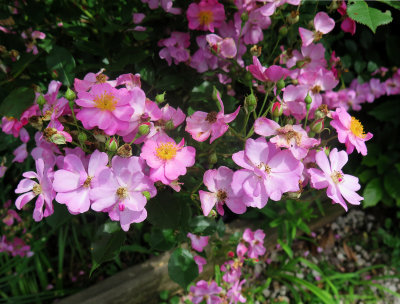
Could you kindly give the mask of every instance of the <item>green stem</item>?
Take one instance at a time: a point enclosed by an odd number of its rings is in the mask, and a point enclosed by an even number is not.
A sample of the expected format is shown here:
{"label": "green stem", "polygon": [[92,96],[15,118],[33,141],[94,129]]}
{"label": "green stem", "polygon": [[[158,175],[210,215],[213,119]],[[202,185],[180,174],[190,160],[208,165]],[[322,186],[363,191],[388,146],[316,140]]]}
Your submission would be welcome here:
{"label": "green stem", "polygon": [[265,97],[263,101],[263,103],[258,115],[257,116],[257,117],[261,117],[260,116],[265,106],[267,99],[269,95],[270,91],[268,91],[265,95]]}
{"label": "green stem", "polygon": [[246,115],[243,126],[241,132],[241,133],[245,135],[247,125],[249,118],[251,112],[248,112]]}

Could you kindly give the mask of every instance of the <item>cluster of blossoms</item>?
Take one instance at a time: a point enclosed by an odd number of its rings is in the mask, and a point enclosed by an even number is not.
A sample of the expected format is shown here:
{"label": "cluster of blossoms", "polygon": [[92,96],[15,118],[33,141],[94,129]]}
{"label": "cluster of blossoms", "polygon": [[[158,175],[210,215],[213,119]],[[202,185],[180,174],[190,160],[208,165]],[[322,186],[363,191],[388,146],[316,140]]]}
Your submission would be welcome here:
{"label": "cluster of blossoms", "polygon": [[[0,252],[4,252],[9,254],[12,256],[29,257],[35,254],[31,251],[31,247],[25,242],[27,241],[22,239],[27,237],[26,223],[22,221],[21,217],[18,214],[15,210],[11,209],[11,201],[7,201],[0,210],[0,220],[1,218],[0,226],[2,232],[0,238]],[[18,237],[19,234],[23,234],[23,238]]]}
{"label": "cluster of blossoms", "polygon": [[[198,281],[195,285],[190,287],[190,293],[183,298],[190,300],[194,304],[202,303],[203,300],[206,304],[232,303],[245,303],[246,299],[243,295],[242,289],[246,282],[245,275],[245,269],[244,264],[249,263],[253,264],[267,252],[264,246],[265,233],[261,230],[253,231],[247,227],[244,232],[242,237],[236,249],[236,255],[233,251],[228,253],[229,260],[223,263],[220,267],[222,280],[218,283],[213,280],[208,282],[204,280]],[[191,240],[192,248],[198,252],[202,252],[204,247],[208,245],[208,237],[201,237],[190,234],[188,236]],[[206,261],[202,256],[196,256],[195,260],[199,267],[199,272],[201,272]]]}
{"label": "cluster of blossoms", "polygon": [[[182,110],[164,103],[163,95],[152,102],[141,87],[140,74],[123,74],[112,80],[102,70],[96,73],[89,73],[82,79],[74,79],[74,90],[68,89],[63,96],[60,92],[61,82],[51,80],[46,95],[37,91],[34,103],[19,118],[3,117],[1,127],[4,132],[20,138],[23,144],[14,151],[14,162],[22,162],[29,154],[26,147],[30,137],[25,127],[29,123],[40,131],[34,135],[36,146],[30,153],[36,163],[36,171],[25,172],[15,192],[20,195],[15,202],[19,210],[35,198],[33,217],[37,221],[53,213],[53,201],[66,205],[70,213],[75,214],[90,211],[107,212],[111,220],[120,221],[122,229],[129,230],[130,224],[143,221],[147,217],[146,204],[164,184],[179,192],[183,186],[181,179],[202,155],[217,153],[214,143],[231,129],[230,136],[238,137],[245,148],[235,153],[223,153],[232,157],[235,168],[224,166],[206,169],[203,175],[203,189],[197,188],[203,214],[208,216],[214,208],[221,215],[228,209],[237,214],[243,214],[249,207],[263,208],[269,200],[278,201],[284,196],[299,197],[306,186],[315,189],[327,189],[327,196],[347,210],[347,203],[358,205],[362,199],[356,192],[360,189],[358,178],[342,173],[348,155],[355,150],[363,155],[367,154],[366,143],[373,135],[365,132],[361,122],[347,112],[350,107],[357,110],[363,102],[370,102],[383,95],[400,94],[400,69],[389,78],[386,69],[380,68],[369,82],[359,84],[355,79],[349,88],[334,91],[339,82],[341,70],[340,58],[333,52],[329,55],[320,40],[336,26],[335,21],[326,12],[318,12],[309,28],[299,27],[299,36],[302,42],[298,49],[287,49],[283,46],[273,65],[264,66],[260,52],[247,54],[249,44],[255,44],[263,40],[263,32],[271,23],[270,17],[284,4],[299,5],[300,1],[292,0],[268,2],[234,1],[238,11],[233,14],[233,20],[226,20],[226,8],[216,0],[202,0],[188,6],[186,13],[189,29],[196,31],[209,31],[209,34],[195,37],[200,48],[191,56],[189,50],[190,34],[172,31],[170,37],[159,41],[160,56],[170,64],[184,62],[201,72],[218,68],[218,80],[225,84],[230,82],[228,72],[233,66],[251,78],[248,82],[251,93],[232,113],[226,113],[222,96],[216,89],[214,96],[220,111],[196,111],[187,118]],[[327,121],[336,132],[338,140],[346,146],[346,151],[332,150],[327,158],[329,140],[322,135]],[[238,117],[240,110],[246,118],[241,132],[236,131],[230,124]],[[134,13],[134,24],[143,24],[144,14]],[[172,1],[161,1],[162,8],[172,13]],[[185,136],[190,135],[194,142],[193,147],[185,144]],[[157,1],[146,1],[153,10],[161,3]],[[258,95],[265,95],[263,104],[257,104]],[[195,142],[205,142],[209,137],[211,145],[200,145]],[[236,94],[227,85],[228,94]],[[345,17],[345,10],[342,6],[341,13]]]}
{"label": "cluster of blossoms", "polygon": [[[185,119],[183,112],[168,105],[161,108],[154,102],[146,98],[145,94],[141,88],[139,75],[125,74],[110,82],[107,76],[101,72],[87,74],[83,80],[75,79],[75,93],[69,90],[69,94],[77,95],[76,99],[67,94],[69,101],[64,97],[58,97],[61,82],[51,81],[47,94],[37,94],[35,104],[23,113],[20,120],[12,118],[3,118],[3,130],[23,138],[22,126],[28,122],[43,131],[35,134],[36,147],[30,152],[36,163],[36,171],[25,172],[15,192],[20,195],[15,202],[17,208],[21,209],[32,199],[36,200],[33,217],[37,221],[54,213],[53,200],[61,204],[65,204],[71,214],[85,213],[90,209],[99,212],[106,212],[113,221],[120,221],[122,228],[127,231],[131,223],[143,221],[147,216],[145,207],[148,199],[156,195],[155,181],[170,186],[177,191],[181,190],[178,177],[186,174],[186,168],[194,165],[196,149],[185,145],[184,138],[178,143],[165,132],[178,127]],[[132,157],[132,147],[134,143],[141,147],[141,153]],[[74,142],[78,147],[60,149],[61,145]],[[73,130],[66,126],[71,124],[76,127],[79,120],[83,126]],[[123,143],[118,143],[118,138],[122,138]]]}

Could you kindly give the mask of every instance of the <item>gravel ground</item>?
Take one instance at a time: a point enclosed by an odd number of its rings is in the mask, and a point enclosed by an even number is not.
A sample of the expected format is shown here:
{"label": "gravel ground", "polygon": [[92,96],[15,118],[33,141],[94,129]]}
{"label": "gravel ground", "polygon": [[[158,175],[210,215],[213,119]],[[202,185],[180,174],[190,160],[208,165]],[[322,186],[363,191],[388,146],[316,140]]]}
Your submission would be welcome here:
{"label": "gravel ground", "polygon": [[[359,209],[353,209],[330,224],[312,233],[308,240],[304,239],[296,240],[293,244],[293,251],[296,256],[301,256],[323,268],[321,265],[331,265],[336,272],[345,273],[353,273],[364,268],[374,265],[390,265],[390,250],[384,247],[379,247],[379,239],[377,239],[377,231],[382,225],[372,214],[368,214],[364,211]],[[388,266],[374,269],[363,273],[361,279],[367,281],[378,276],[398,276],[394,278],[389,278],[371,283],[378,283],[383,286],[394,292],[400,292],[400,277],[398,272]],[[264,296],[269,299],[268,303],[290,302],[290,292],[286,286],[276,281],[272,281],[271,286],[263,291]],[[379,298],[385,300],[377,300],[373,303],[391,303],[400,304],[400,299],[386,292],[385,293],[373,286],[367,287],[360,285],[354,285],[354,295],[362,295],[366,293],[368,287]],[[302,279],[306,278],[310,279],[310,273],[314,277],[316,286],[323,283],[318,283],[320,274],[316,271],[312,270],[304,265],[299,265],[300,271],[295,275]],[[268,264],[278,263],[278,256],[284,254],[278,245],[277,249],[268,256],[267,263],[258,265],[261,269],[255,270],[262,272],[262,267],[268,267]],[[360,300],[348,301],[341,300],[340,303],[371,303],[371,301],[365,301]]]}

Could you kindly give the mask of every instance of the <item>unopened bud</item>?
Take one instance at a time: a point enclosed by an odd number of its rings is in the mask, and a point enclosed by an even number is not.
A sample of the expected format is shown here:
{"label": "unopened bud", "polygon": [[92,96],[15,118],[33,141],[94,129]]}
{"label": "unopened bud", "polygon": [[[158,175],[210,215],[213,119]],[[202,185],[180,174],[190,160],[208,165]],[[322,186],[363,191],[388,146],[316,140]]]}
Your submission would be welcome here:
{"label": "unopened bud", "polygon": [[339,8],[339,4],[337,0],[333,0],[328,8],[330,12],[331,11],[334,11],[338,9]]}
{"label": "unopened bud", "polygon": [[165,96],[166,92],[164,92],[161,94],[156,95],[155,100],[157,103],[163,103],[165,100]]}
{"label": "unopened bud", "polygon": [[78,135],[78,140],[80,143],[84,143],[87,139],[87,137],[86,133],[82,132],[81,131]]}
{"label": "unopened bud", "polygon": [[118,147],[118,143],[116,139],[113,137],[111,137],[106,143],[106,147],[107,151],[113,152],[117,151]]}
{"label": "unopened bud", "polygon": [[150,201],[151,196],[149,192],[147,191],[143,191],[142,193],[148,201],[149,199]]}
{"label": "unopened bud", "polygon": [[244,76],[244,81],[246,85],[251,86],[252,86],[252,82],[253,78],[252,74],[249,72],[247,72]]}
{"label": "unopened bud", "polygon": [[287,22],[290,24],[294,24],[298,22],[299,20],[299,12],[297,11],[291,11],[291,12],[287,17]]}
{"label": "unopened bud", "polygon": [[145,135],[149,134],[150,130],[149,123],[144,123],[140,125],[138,129],[138,134],[142,136]]}
{"label": "unopened bud", "polygon": [[322,104],[324,105],[319,106],[316,111],[315,114],[315,119],[326,118],[324,117],[328,116],[329,112],[330,112],[326,104]]}
{"label": "unopened bud", "polygon": [[275,102],[272,107],[271,109],[271,113],[272,117],[276,118],[281,116],[283,113],[283,108],[281,103],[279,102]]}
{"label": "unopened bud", "polygon": [[209,164],[213,165],[217,163],[218,159],[217,155],[214,151],[213,153],[209,155],[208,160]]}
{"label": "unopened bud", "polygon": [[213,208],[208,215],[209,218],[216,218],[217,217],[217,213]]}
{"label": "unopened bud", "polygon": [[253,112],[256,108],[257,104],[257,100],[256,96],[252,93],[250,95],[246,96],[244,104],[245,110],[248,113]]}
{"label": "unopened bud", "polygon": [[66,90],[64,97],[65,95],[65,97],[68,101],[72,101],[76,99],[76,95],[74,91],[69,88],[67,88],[67,92]]}
{"label": "unopened bud", "polygon": [[55,70],[54,69],[51,73],[51,77],[54,79],[57,79],[58,77],[58,72]]}
{"label": "unopened bud", "polygon": [[132,149],[130,145],[129,144],[125,144],[120,147],[119,147],[117,151],[117,155],[124,158],[127,158],[132,156]]}
{"label": "unopened bud", "polygon": [[318,134],[322,132],[324,128],[324,118],[319,118],[321,119],[314,120],[311,125],[310,127],[311,131],[312,131]]}
{"label": "unopened bud", "polygon": [[219,91],[218,90],[215,86],[213,86],[212,99],[216,102],[219,107],[220,105],[219,106],[218,93],[220,97],[221,96]]}
{"label": "unopened bud", "polygon": [[249,18],[249,16],[247,12],[243,12],[241,15],[241,18],[242,22],[247,22]]}
{"label": "unopened bud", "polygon": [[308,93],[307,95],[304,101],[305,101],[306,104],[309,105],[312,103],[312,99],[310,95]]}
{"label": "unopened bud", "polygon": [[285,81],[282,79],[284,78],[280,79],[277,83],[276,86],[278,90],[282,90],[285,86]]}
{"label": "unopened bud", "polygon": [[36,101],[40,108],[44,108],[43,107],[46,103],[46,101],[43,95],[41,94],[40,94],[37,99]]}
{"label": "unopened bud", "polygon": [[288,30],[286,26],[282,26],[279,30],[279,35],[284,37],[285,36],[287,35],[288,31]]}
{"label": "unopened bud", "polygon": [[325,152],[326,156],[330,157],[329,156],[330,152],[330,148],[326,146],[327,147],[324,147],[321,149]]}
{"label": "unopened bud", "polygon": [[175,129],[175,126],[172,120],[168,120],[165,124],[165,129],[167,130],[171,130]]}

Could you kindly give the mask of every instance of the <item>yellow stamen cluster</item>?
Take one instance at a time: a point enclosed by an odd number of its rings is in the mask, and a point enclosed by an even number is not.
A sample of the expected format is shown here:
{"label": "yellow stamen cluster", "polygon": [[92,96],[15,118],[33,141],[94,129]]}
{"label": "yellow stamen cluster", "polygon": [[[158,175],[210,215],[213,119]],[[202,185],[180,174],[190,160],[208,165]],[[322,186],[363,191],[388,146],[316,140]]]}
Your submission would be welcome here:
{"label": "yellow stamen cluster", "polygon": [[128,197],[128,191],[126,187],[122,187],[118,188],[116,193],[119,199],[122,200]]}
{"label": "yellow stamen cluster", "polygon": [[103,111],[114,111],[116,107],[117,101],[113,95],[109,93],[106,92],[94,98],[95,106],[97,108]]}
{"label": "yellow stamen cluster", "polygon": [[213,16],[213,12],[208,10],[200,11],[198,17],[200,25],[204,26],[208,26],[211,22],[213,22],[214,17]]}
{"label": "yellow stamen cluster", "polygon": [[32,189],[33,193],[36,195],[38,195],[42,193],[42,189],[40,184],[35,184]]}
{"label": "yellow stamen cluster", "polygon": [[356,136],[360,138],[365,138],[366,136],[366,134],[364,132],[364,130],[362,124],[361,125],[360,121],[353,117],[351,117],[350,129],[352,133]]}
{"label": "yellow stamen cluster", "polygon": [[227,194],[225,190],[220,190],[222,189],[218,190],[217,194],[217,198],[218,202],[225,202],[225,201],[227,198]]}
{"label": "yellow stamen cluster", "polygon": [[342,182],[344,177],[343,174],[337,171],[334,171],[332,175],[331,176],[332,179],[335,184],[341,183]]}
{"label": "yellow stamen cluster", "polygon": [[94,177],[88,176],[83,185],[83,187],[88,188],[90,187],[91,181],[93,178]]}
{"label": "yellow stamen cluster", "polygon": [[156,149],[156,156],[160,159],[165,160],[169,160],[175,157],[178,149],[179,149],[176,145],[176,144],[171,142],[167,142],[159,145]]}
{"label": "yellow stamen cluster", "polygon": [[262,170],[263,170],[268,174],[270,174],[271,170],[270,166],[267,166],[269,165],[263,163],[262,161],[257,167]]}

